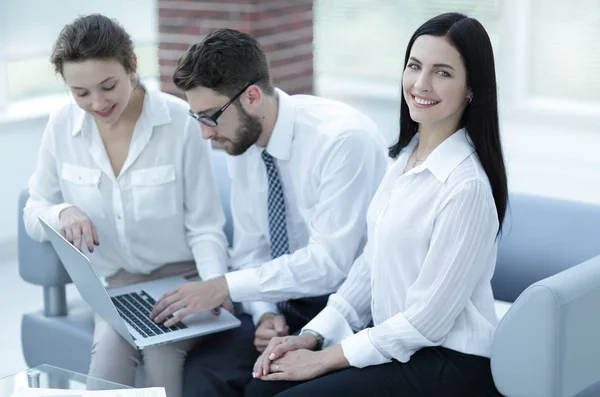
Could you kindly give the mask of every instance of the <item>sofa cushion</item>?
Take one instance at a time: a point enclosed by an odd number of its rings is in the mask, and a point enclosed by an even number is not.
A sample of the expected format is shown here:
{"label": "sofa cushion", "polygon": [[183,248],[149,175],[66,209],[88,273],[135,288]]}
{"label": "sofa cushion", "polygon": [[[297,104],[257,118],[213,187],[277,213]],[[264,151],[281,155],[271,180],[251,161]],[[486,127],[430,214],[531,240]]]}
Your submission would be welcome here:
{"label": "sofa cushion", "polygon": [[511,194],[506,218],[500,239],[497,264],[492,283],[496,299],[512,303],[527,287],[536,282],[600,254],[600,206],[544,197],[521,194]]}

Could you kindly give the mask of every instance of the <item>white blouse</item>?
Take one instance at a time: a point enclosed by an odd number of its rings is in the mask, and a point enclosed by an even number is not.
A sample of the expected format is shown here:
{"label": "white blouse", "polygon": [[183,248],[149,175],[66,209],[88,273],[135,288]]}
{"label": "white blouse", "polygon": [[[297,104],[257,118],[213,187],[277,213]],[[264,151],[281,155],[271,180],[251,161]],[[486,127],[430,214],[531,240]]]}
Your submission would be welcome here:
{"label": "white blouse", "polygon": [[29,182],[30,197],[24,210],[24,221],[27,232],[34,240],[43,241],[47,239],[38,219],[38,215],[58,230],[59,212],[73,204],[89,216],[97,228],[100,244],[89,256],[100,276],[110,276],[122,268],[133,273],[147,274],[167,263],[195,260],[200,276],[205,279],[225,274],[228,264],[224,230],[225,219],[212,173],[210,143],[203,140],[199,124],[187,114],[188,106],[184,101],[162,92],[147,90],[141,115],[136,123],[127,158],[119,174],[116,178],[93,117],[73,103],[63,107],[52,114],[43,135],[36,169]]}
{"label": "white blouse", "polygon": [[[305,327],[321,333],[325,338],[325,347],[340,342],[346,358],[352,366],[363,367],[385,363],[393,359],[406,363],[418,349],[430,346],[441,346],[463,353],[489,357],[492,339],[497,323],[491,284],[496,261],[498,222],[497,212],[488,179],[465,131],[460,129],[436,148],[422,164],[403,174],[409,157],[418,141],[418,133],[389,168],[367,212],[368,240],[363,253],[355,262],[346,281],[330,299],[326,308]],[[374,327],[364,329],[372,318]]]}

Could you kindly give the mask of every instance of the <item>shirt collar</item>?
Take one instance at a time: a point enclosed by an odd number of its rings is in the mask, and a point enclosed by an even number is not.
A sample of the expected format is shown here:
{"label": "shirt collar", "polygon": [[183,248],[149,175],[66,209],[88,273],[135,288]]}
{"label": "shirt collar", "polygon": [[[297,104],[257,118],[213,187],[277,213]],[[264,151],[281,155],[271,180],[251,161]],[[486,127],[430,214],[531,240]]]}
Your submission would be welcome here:
{"label": "shirt collar", "polygon": [[72,136],[76,136],[82,132],[84,122],[86,118],[87,112],[80,108],[78,105],[74,104],[74,105],[70,106],[74,113],[73,118],[73,123]]}
{"label": "shirt collar", "polygon": [[272,133],[266,148],[267,152],[277,159],[285,161],[289,160],[291,156],[291,146],[294,134],[295,116],[295,105],[293,99],[288,94],[277,88],[275,88],[278,98],[278,108],[277,119]]}
{"label": "shirt collar", "polygon": [[439,181],[444,183],[457,166],[472,154],[475,150],[470,139],[467,134],[466,130],[463,128],[454,133],[440,144],[427,158],[422,166],[430,170]]}
{"label": "shirt collar", "polygon": [[[172,121],[166,98],[155,90],[144,87],[145,91],[144,101],[141,115],[140,116],[138,122],[147,120],[151,127],[167,124]],[[73,105],[74,110],[72,136],[75,136],[82,133],[85,125],[93,120],[93,116],[76,105]]]}

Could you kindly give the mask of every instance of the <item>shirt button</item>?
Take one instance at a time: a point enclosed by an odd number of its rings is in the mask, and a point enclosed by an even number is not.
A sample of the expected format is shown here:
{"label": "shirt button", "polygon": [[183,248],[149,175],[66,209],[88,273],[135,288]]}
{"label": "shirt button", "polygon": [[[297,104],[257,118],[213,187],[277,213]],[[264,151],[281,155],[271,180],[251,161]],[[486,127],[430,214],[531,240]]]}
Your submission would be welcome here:
{"label": "shirt button", "polygon": [[118,220],[122,220],[120,219],[122,218],[120,214],[118,214],[117,217]]}

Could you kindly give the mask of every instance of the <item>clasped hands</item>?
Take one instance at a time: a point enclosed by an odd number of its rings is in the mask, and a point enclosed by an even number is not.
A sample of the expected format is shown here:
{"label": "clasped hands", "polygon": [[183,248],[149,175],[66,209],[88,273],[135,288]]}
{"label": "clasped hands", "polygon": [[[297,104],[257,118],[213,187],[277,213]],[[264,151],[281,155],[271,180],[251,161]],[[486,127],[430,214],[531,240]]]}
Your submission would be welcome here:
{"label": "clasped hands", "polygon": [[267,381],[295,381],[310,380],[332,371],[348,367],[348,363],[339,344],[325,350],[313,351],[317,345],[317,341],[314,335],[306,333],[298,336],[273,337],[267,347],[255,363],[252,377]]}

